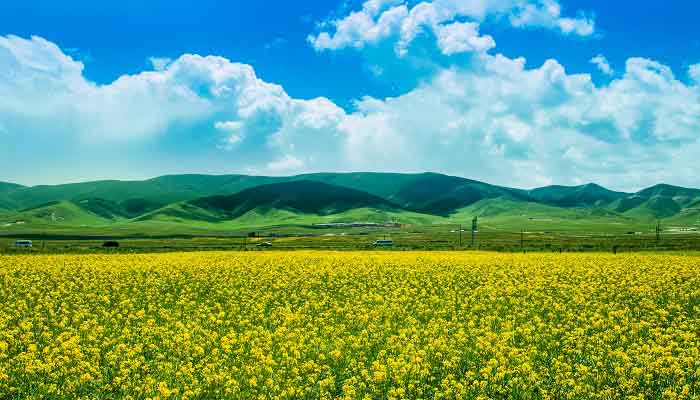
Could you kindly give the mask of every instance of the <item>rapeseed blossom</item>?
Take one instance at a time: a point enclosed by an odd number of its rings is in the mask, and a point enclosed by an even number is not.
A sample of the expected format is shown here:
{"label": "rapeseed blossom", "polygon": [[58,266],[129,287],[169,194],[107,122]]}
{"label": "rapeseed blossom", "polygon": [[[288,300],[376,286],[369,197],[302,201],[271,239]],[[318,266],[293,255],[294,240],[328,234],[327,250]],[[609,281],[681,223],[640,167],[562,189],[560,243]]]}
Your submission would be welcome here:
{"label": "rapeseed blossom", "polygon": [[700,257],[660,255],[433,253],[428,252],[348,253],[293,252],[257,253],[213,252],[129,255],[26,255],[0,256],[0,398],[201,399],[215,398],[328,399],[479,399],[496,398],[573,399],[587,398],[672,399],[697,398],[700,393]]}

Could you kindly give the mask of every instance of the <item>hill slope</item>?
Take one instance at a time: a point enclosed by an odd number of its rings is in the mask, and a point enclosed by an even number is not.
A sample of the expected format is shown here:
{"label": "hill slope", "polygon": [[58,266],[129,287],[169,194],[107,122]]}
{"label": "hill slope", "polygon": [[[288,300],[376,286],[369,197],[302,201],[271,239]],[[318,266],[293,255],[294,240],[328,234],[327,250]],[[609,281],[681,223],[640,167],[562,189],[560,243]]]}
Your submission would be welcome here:
{"label": "hill slope", "polygon": [[0,211],[9,210],[15,209],[18,205],[7,196],[12,192],[25,188],[22,186],[17,184],[5,182],[0,182]]}
{"label": "hill slope", "polygon": [[387,209],[395,208],[395,206],[386,200],[362,191],[342,187],[318,182],[301,180],[303,181],[288,182],[258,186],[229,196],[216,196],[198,199],[189,203],[206,210],[222,212],[230,217],[235,218],[255,209],[278,209],[307,214],[327,215],[339,213],[353,209],[370,207],[374,208]]}
{"label": "hill slope", "polygon": [[623,197],[630,196],[626,193],[612,191],[596,184],[592,183],[580,186],[549,186],[535,189],[528,192],[537,202],[560,207],[602,207],[610,204]]}
{"label": "hill slope", "polygon": [[368,193],[352,189],[313,181],[302,180],[263,185],[244,190],[232,195],[204,197],[164,208],[140,218],[141,221],[161,217],[165,215],[183,220],[191,219],[200,221],[213,222],[236,219],[254,211],[260,215],[268,215],[283,212],[295,214],[329,215],[341,213],[356,209],[369,208],[381,210],[392,210],[401,211],[395,205],[386,200]]}
{"label": "hill slope", "polygon": [[4,227],[16,226],[21,226],[30,229],[57,226],[71,226],[75,227],[86,226],[105,226],[115,222],[115,220],[92,212],[87,208],[75,203],[66,201],[52,202],[20,211],[12,214],[0,217],[0,221]]}
{"label": "hill slope", "polygon": [[498,225],[519,228],[524,224],[541,226],[544,231],[550,227],[585,226],[589,220],[599,226],[614,224],[619,226],[648,225],[650,221],[661,219],[678,226],[700,226],[700,190],[666,185],[657,185],[633,194],[612,191],[595,184],[579,186],[550,186],[529,190],[509,188],[463,178],[432,173],[407,174],[393,173],[318,173],[286,177],[274,177],[235,175],[172,175],[141,181],[102,181],[50,186],[25,187],[20,185],[0,182],[0,223],[13,225],[3,232],[20,229],[13,223],[21,221],[27,229],[42,225],[73,228],[87,226],[129,230],[128,226],[135,224],[141,226],[150,221],[158,229],[166,225],[169,233],[191,228],[203,233],[214,228],[229,230],[238,226],[264,226],[286,224],[304,225],[329,222],[383,222],[394,221],[411,224],[463,223],[478,215]]}
{"label": "hill slope", "polygon": [[484,199],[503,197],[519,200],[531,200],[527,192],[519,189],[506,188],[464,178],[432,173],[410,174],[376,173],[348,173],[346,174],[319,174],[303,175],[307,179],[321,181],[368,192],[385,199],[405,209],[423,213],[444,216]]}
{"label": "hill slope", "polygon": [[22,187],[7,193],[1,197],[16,209],[33,207],[43,204],[56,201],[72,201],[77,202],[87,199],[98,199],[114,203],[132,216],[137,216],[164,206],[171,203],[208,196],[234,193],[244,189],[266,183],[275,182],[282,178],[274,178],[239,175],[212,176],[207,175],[176,175],[160,177],[143,181],[100,181],[48,186]]}
{"label": "hill slope", "polygon": [[700,190],[673,186],[664,184],[660,184],[643,190],[629,196],[619,199],[610,205],[609,208],[617,212],[623,213],[628,216],[644,220],[672,218],[690,214],[700,206]]}

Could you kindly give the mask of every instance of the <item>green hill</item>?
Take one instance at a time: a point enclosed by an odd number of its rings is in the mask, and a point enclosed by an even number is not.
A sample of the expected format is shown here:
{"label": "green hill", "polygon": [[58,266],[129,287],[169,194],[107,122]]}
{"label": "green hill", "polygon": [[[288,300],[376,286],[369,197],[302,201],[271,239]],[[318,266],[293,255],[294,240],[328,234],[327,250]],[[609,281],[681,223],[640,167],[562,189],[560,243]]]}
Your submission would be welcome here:
{"label": "green hill", "polygon": [[2,194],[24,188],[24,186],[17,184],[6,182],[0,182],[0,194]]}
{"label": "green hill", "polygon": [[641,204],[629,210],[625,211],[625,215],[641,219],[650,220],[648,219],[668,218],[677,215],[682,211],[682,207],[670,197],[655,196],[644,200]]}
{"label": "green hill", "polygon": [[248,189],[229,196],[215,196],[202,198],[188,202],[188,204],[211,213],[221,215],[231,219],[237,218],[253,210],[284,210],[297,213],[306,214],[327,215],[341,213],[349,210],[361,208],[396,209],[395,205],[384,199],[358,190],[312,181],[302,180],[298,181],[263,185]]}
{"label": "green hill", "polygon": [[593,183],[580,186],[549,186],[535,189],[527,192],[536,201],[546,204],[561,207],[602,207],[610,204],[630,194],[612,191],[596,184]]}
{"label": "green hill", "polygon": [[643,190],[637,193],[637,195],[645,197],[653,197],[657,196],[673,198],[680,201],[686,201],[689,199],[700,199],[700,189],[685,188],[666,184],[659,184]]}
{"label": "green hill", "polygon": [[401,189],[423,178],[424,174],[380,173],[382,172],[361,172],[357,173],[320,173],[300,175],[290,179],[295,180],[310,180],[360,190],[391,201]]}
{"label": "green hill", "polygon": [[679,227],[700,225],[700,190],[659,184],[634,194],[615,192],[595,184],[576,186],[550,186],[529,190],[509,188],[463,178],[432,173],[405,174],[395,173],[318,173],[286,177],[273,177],[238,175],[170,175],[142,181],[102,181],[30,187],[0,182],[0,234],[29,231],[45,226],[66,232],[101,231],[176,234],[180,232],[226,232],[243,227],[293,225],[297,226],[337,222],[368,222],[383,223],[394,221],[405,224],[428,225],[439,223],[464,223],[477,215],[495,228],[514,229],[583,229],[604,231],[615,224],[620,231],[636,225],[645,227],[658,218]]}
{"label": "green hill", "polygon": [[51,202],[38,206],[26,209],[0,218],[0,223],[4,226],[25,227],[29,229],[56,226],[71,226],[75,227],[86,226],[93,226],[97,225],[102,226],[109,225],[115,221],[92,212],[88,209],[76,203],[65,201],[59,202]]}
{"label": "green hill", "polygon": [[619,212],[631,217],[644,220],[663,219],[678,217],[685,215],[700,207],[700,190],[678,187],[664,184],[660,184],[643,190],[635,194],[619,199],[610,205],[610,209],[614,211]]}
{"label": "green hill", "polygon": [[55,201],[72,201],[77,202],[87,199],[99,199],[113,203],[119,208],[131,216],[137,216],[175,202],[194,199],[206,196],[235,193],[243,189],[275,181],[281,178],[256,177],[240,175],[212,176],[207,175],[178,175],[155,178],[143,181],[100,181],[48,186],[23,187],[7,193],[3,197],[8,204],[12,204],[16,208],[27,208]]}
{"label": "green hill", "polygon": [[531,231],[579,231],[600,232],[625,230],[624,226],[633,227],[638,224],[634,219],[612,211],[599,208],[589,207],[569,208],[553,206],[539,203],[519,201],[507,198],[497,198],[495,199],[485,199],[459,210],[450,216],[450,220],[463,223],[469,222],[473,217],[479,217],[479,226],[490,229],[518,232],[522,230]]}
{"label": "green hill", "polygon": [[436,215],[446,216],[468,206],[485,199],[504,198],[520,201],[526,201],[531,200],[526,192],[518,189],[505,188],[467,179],[436,174],[423,174],[417,179],[402,186],[390,199],[405,208]]}
{"label": "green hill", "polygon": [[484,199],[503,197],[524,201],[530,199],[526,191],[496,186],[485,183],[464,178],[431,173],[411,174],[366,173],[350,173],[346,174],[319,174],[305,175],[306,179],[317,180],[365,191],[385,199],[405,209],[428,214],[446,216],[464,207]]}
{"label": "green hill", "polygon": [[291,181],[258,186],[227,196],[213,196],[172,204],[138,218],[135,222],[141,224],[193,224],[199,227],[207,227],[214,229],[269,226],[286,225],[307,225],[334,223],[385,223],[394,222],[406,224],[431,224],[437,221],[439,217],[407,211],[380,197],[354,189],[307,180],[293,180]]}
{"label": "green hill", "polygon": [[17,204],[9,198],[9,194],[13,192],[25,188],[22,186],[17,184],[5,182],[0,182],[0,212],[17,208]]}

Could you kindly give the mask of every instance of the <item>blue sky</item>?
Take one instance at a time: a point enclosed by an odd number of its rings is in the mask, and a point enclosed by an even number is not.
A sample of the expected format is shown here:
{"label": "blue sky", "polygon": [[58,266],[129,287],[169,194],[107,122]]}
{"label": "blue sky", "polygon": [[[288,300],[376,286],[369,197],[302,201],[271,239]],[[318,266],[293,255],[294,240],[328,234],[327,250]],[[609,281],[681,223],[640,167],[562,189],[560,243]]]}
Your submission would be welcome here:
{"label": "blue sky", "polygon": [[700,137],[700,25],[695,22],[700,4],[690,1],[640,3],[572,0],[438,0],[422,2],[393,0],[274,2],[166,1],[5,1],[0,6],[0,88],[0,136],[5,144],[0,150],[0,180],[32,184],[107,178],[139,178],[183,172],[285,174],[314,171],[382,170],[444,172],[506,185],[529,187],[553,183],[576,184],[594,181],[626,191],[662,181],[700,187],[693,164]]}

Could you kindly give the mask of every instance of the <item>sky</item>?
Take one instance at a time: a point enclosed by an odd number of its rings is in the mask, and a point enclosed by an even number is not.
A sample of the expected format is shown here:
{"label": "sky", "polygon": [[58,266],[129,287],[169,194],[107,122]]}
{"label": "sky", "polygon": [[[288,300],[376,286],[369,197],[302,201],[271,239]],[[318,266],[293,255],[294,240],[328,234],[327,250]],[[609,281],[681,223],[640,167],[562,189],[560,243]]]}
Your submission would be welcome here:
{"label": "sky", "polygon": [[633,191],[662,182],[700,188],[697,160],[700,150],[700,3],[694,1],[642,2],[583,0],[475,0],[237,1],[62,1],[6,0],[0,3],[0,180],[32,185],[103,179],[142,179],[166,174],[187,173],[283,175],[325,171],[441,172],[508,186],[528,188],[553,184],[575,185],[595,182],[613,189]]}

